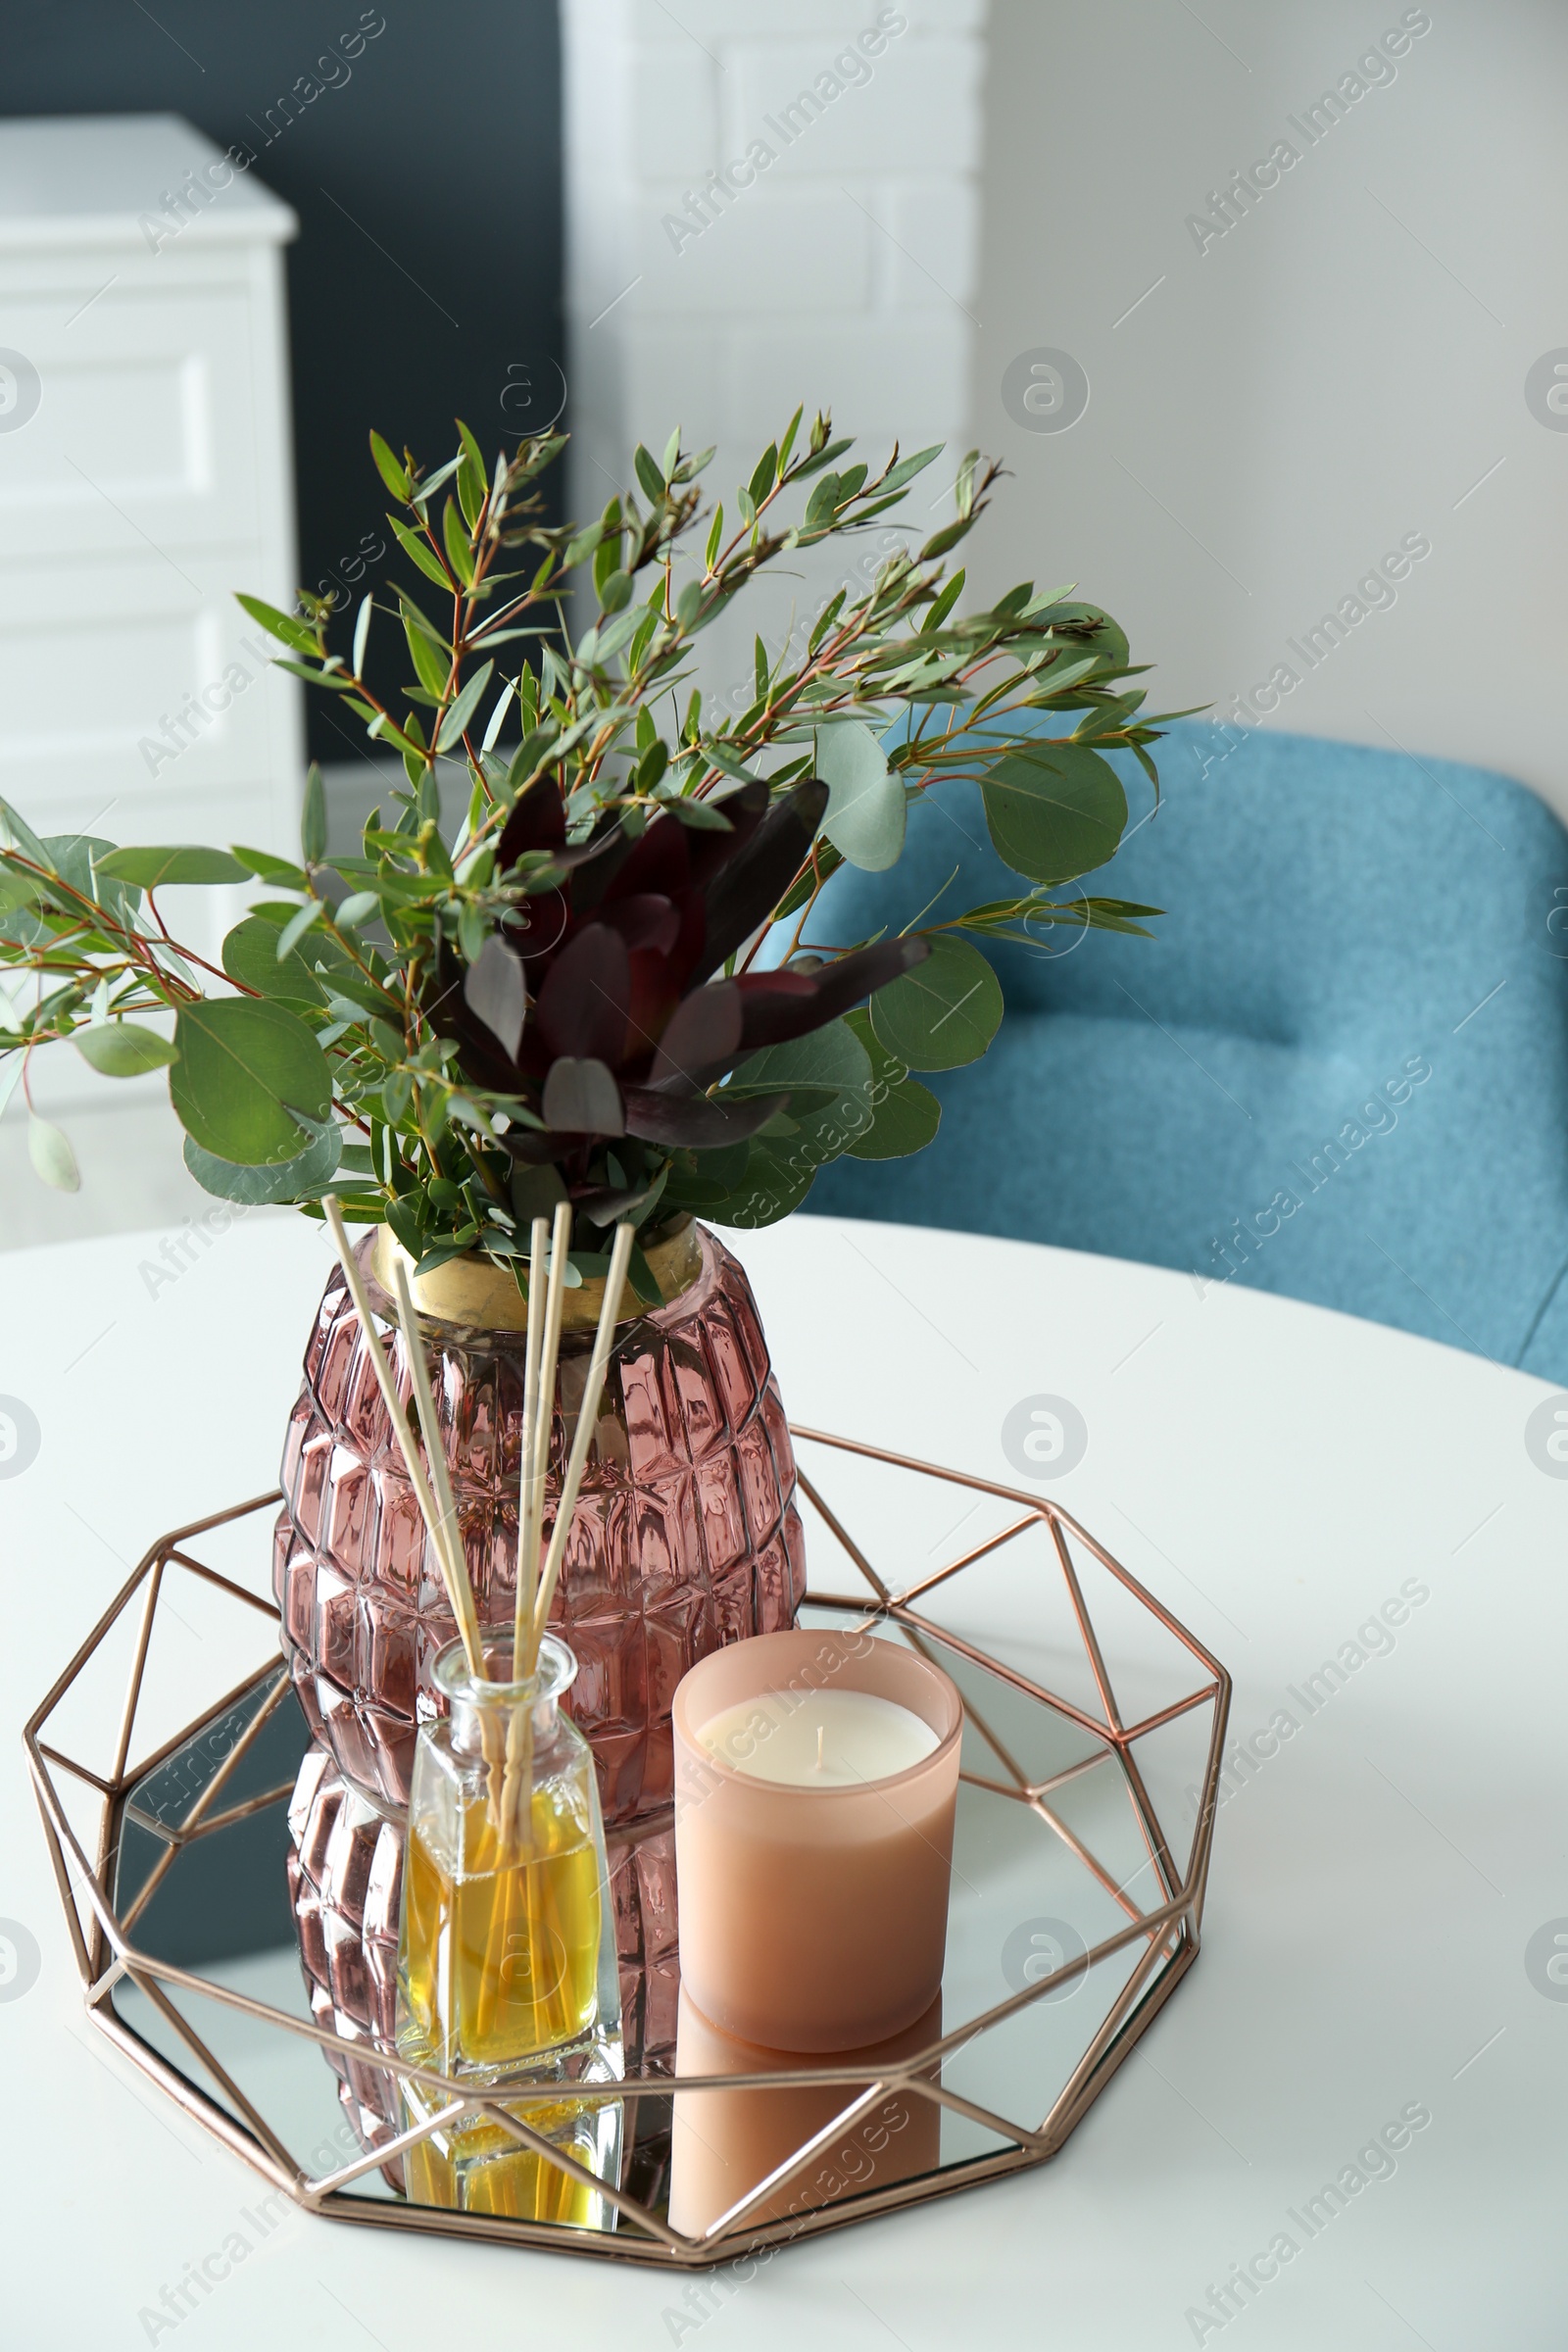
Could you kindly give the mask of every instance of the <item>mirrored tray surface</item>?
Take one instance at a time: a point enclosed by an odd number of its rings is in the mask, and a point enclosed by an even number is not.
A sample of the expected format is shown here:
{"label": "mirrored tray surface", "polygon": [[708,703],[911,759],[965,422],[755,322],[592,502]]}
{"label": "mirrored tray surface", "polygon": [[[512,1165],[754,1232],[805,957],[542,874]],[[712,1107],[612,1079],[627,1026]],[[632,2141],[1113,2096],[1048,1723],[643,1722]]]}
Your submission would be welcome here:
{"label": "mirrored tray surface", "polygon": [[[303,2205],[346,2219],[698,2267],[1047,2160],[1056,2152],[1196,1957],[1230,1679],[1203,1646],[1052,1501],[797,1429],[811,1581],[801,1623],[858,1627],[915,1648],[954,1677],[966,1709],[946,1959],[940,2002],[911,2032],[874,2050],[807,2059],[732,2040],[681,1998],[673,2048],[629,2045],[624,2082],[515,2095],[482,2109],[482,2163],[469,2170],[416,2143],[389,2046],[401,1824],[330,1779],[276,1653],[275,1612],[266,1589],[270,1495],[157,1542],[27,1729],[29,1754],[93,2021],[171,2095]],[[258,1663],[204,1700],[202,1677],[241,1638]]]}

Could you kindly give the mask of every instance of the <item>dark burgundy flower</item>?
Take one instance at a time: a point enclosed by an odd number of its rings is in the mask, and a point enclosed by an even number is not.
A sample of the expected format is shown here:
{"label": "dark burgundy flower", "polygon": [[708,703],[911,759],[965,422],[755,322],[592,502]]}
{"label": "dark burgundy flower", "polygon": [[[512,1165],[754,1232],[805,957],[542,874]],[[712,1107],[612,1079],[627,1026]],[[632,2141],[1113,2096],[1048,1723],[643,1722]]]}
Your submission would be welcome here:
{"label": "dark burgundy flower", "polygon": [[[500,839],[497,871],[505,873],[528,853],[549,853],[564,870],[559,884],[528,899],[498,935],[504,953],[515,957],[526,999],[520,1035],[515,1028],[516,990],[492,969],[485,989],[465,989],[468,973],[444,942],[426,1009],[436,1029],[458,1042],[462,1068],[480,1087],[521,1098],[546,1123],[543,1131],[517,1128],[504,1140],[516,1158],[535,1165],[576,1154],[600,1139],[629,1136],[668,1149],[704,1149],[745,1141],[787,1102],[784,1093],[725,1102],[707,1091],[754,1052],[788,1042],[822,1026],[922,960],[929,951],[919,938],[896,938],[813,967],[713,977],[769,917],[808,854],[826,806],[826,786],[808,778],[772,806],[762,781],[744,784],[719,804],[730,829],[690,829],[672,814],[658,814],[633,841],[616,825],[598,841],[568,850],[560,795],[544,778],[518,801]],[[475,1008],[473,998],[509,1006],[499,1035]]]}

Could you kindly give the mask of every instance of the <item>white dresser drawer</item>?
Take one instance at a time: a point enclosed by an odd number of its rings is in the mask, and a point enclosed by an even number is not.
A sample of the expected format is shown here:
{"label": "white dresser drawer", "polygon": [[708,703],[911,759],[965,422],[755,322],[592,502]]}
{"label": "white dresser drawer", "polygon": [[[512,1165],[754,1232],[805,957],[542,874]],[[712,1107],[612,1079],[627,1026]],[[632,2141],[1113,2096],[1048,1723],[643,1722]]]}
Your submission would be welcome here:
{"label": "white dresser drawer", "polygon": [[175,551],[259,538],[251,306],[243,286],[211,286],[165,294],[112,286],[76,318],[70,317],[81,289],[68,281],[48,290],[17,292],[0,262],[0,345],[22,354],[37,371],[37,408],[21,429],[0,432],[0,561],[9,566],[31,556],[118,554],[150,542]]}

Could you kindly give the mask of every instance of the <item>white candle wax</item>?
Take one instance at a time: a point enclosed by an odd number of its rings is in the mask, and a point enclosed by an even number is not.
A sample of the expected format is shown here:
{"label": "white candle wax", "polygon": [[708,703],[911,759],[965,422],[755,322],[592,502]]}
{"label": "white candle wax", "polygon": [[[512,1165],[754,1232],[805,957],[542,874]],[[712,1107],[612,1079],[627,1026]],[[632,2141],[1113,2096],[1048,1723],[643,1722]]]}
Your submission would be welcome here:
{"label": "white candle wax", "polygon": [[698,1737],[705,1750],[741,1773],[776,1785],[806,1788],[858,1785],[903,1774],[934,1752],[940,1742],[938,1733],[914,1711],[874,1692],[850,1690],[767,1692],[721,1711],[701,1728]]}

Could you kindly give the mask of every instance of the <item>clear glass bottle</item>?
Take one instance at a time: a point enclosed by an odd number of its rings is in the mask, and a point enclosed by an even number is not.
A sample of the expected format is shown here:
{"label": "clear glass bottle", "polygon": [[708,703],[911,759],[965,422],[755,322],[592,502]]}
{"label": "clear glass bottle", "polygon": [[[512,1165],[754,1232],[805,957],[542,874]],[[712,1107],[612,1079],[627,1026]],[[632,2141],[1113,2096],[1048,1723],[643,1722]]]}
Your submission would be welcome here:
{"label": "clear glass bottle", "polygon": [[[566,1644],[546,1635],[534,1676],[512,1682],[510,1643],[486,1651],[493,1680],[474,1680],[457,1642],[439,1653],[433,1672],[450,1713],[421,1727],[414,1765],[399,1940],[397,2037],[400,2056],[494,2096],[512,2085],[601,2083],[623,2078],[618,1972],[605,1836],[591,1749],[558,1705],[577,1670]],[[610,2201],[476,2114],[451,2119],[407,2156],[408,2191],[416,2202],[590,2227],[613,2227]],[[623,2103],[563,2098],[515,2103],[511,2112],[601,2180],[618,2185]],[[405,2082],[403,2095],[410,2127],[447,2103],[437,2093]]]}

